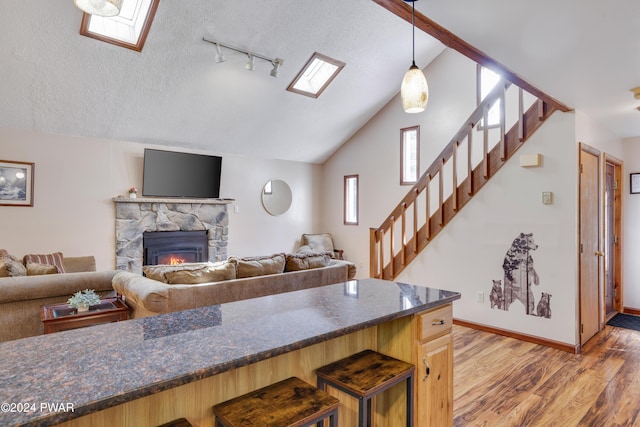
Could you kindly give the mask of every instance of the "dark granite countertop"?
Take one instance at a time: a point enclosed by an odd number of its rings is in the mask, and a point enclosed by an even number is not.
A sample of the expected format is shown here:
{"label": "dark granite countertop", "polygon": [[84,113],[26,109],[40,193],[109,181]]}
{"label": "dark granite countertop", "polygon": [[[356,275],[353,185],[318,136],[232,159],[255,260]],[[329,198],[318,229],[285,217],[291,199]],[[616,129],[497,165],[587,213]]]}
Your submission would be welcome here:
{"label": "dark granite countertop", "polygon": [[321,287],[184,311],[0,343],[0,426],[24,425],[39,426],[55,424],[268,358],[405,316],[449,303],[460,298],[459,293],[375,279],[363,279]]}

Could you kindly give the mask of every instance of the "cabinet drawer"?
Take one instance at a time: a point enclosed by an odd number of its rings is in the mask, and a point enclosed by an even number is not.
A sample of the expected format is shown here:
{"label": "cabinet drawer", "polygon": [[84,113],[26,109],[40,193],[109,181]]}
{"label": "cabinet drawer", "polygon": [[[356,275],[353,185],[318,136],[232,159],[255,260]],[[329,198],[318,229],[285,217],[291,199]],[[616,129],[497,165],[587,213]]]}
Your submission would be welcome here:
{"label": "cabinet drawer", "polygon": [[452,307],[450,304],[435,310],[417,315],[418,321],[418,340],[426,340],[441,335],[450,331],[452,327]]}

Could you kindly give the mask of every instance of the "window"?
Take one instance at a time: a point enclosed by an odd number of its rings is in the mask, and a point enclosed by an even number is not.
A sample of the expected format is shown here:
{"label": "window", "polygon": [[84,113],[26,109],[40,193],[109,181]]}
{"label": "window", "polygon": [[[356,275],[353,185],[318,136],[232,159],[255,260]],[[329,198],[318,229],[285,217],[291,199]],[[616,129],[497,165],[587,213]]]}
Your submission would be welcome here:
{"label": "window", "polygon": [[288,87],[287,90],[296,93],[314,98],[318,98],[321,94],[342,69],[346,64],[321,54],[315,52],[309,60]]}
{"label": "window", "polygon": [[157,8],[160,0],[123,0],[120,13],[119,15],[112,17],[103,17],[95,15],[84,14],[81,26],[80,34],[89,37],[108,43],[138,51],[142,50]]}
{"label": "window", "polygon": [[[479,105],[500,80],[502,76],[478,64],[477,69],[477,103]],[[497,100],[493,106],[489,109],[488,116],[488,127],[495,127],[500,125],[500,100]],[[483,126],[482,120],[478,126]]]}
{"label": "window", "polygon": [[359,175],[348,175],[344,177],[344,225],[358,225],[358,183]]}
{"label": "window", "polygon": [[401,129],[400,160],[400,169],[401,173],[400,180],[400,185],[407,185],[414,184],[418,181],[419,167],[419,155],[420,127],[417,126]]}

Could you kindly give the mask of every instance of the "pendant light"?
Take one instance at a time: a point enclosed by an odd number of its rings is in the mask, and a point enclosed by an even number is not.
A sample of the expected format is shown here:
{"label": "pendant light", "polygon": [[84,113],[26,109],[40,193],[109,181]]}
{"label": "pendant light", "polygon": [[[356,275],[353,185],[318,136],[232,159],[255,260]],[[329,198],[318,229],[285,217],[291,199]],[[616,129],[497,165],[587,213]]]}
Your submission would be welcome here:
{"label": "pendant light", "polygon": [[428,99],[428,87],[426,79],[422,71],[415,63],[415,9],[415,0],[403,0],[412,3],[412,21],[413,37],[412,50],[413,54],[412,59],[412,64],[403,79],[401,87],[401,98],[404,111],[408,113],[416,113],[423,112],[426,107]]}
{"label": "pendant light", "polygon": [[75,5],[81,10],[86,13],[99,16],[108,17],[117,16],[120,12],[122,0],[74,0]]}

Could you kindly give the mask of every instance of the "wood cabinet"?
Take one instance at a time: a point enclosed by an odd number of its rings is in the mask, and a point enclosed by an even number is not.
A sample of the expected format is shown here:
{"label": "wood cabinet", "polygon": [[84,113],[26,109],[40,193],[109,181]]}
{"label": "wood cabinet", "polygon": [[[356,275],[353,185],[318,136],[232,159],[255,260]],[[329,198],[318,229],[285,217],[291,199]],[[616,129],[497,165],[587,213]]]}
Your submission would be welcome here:
{"label": "wood cabinet", "polygon": [[441,427],[453,425],[453,348],[452,325],[452,305],[448,305],[431,311],[421,313],[415,316],[417,325],[416,350],[416,425],[423,427]]}

